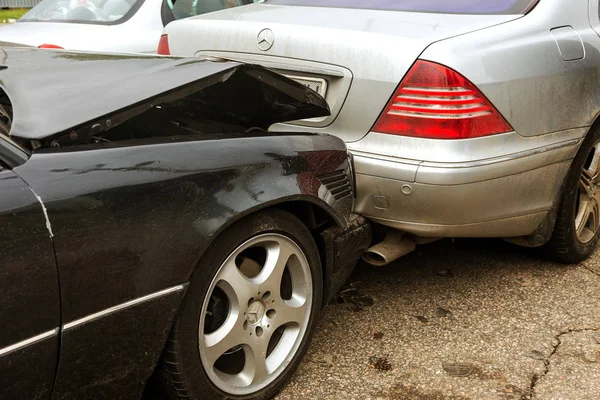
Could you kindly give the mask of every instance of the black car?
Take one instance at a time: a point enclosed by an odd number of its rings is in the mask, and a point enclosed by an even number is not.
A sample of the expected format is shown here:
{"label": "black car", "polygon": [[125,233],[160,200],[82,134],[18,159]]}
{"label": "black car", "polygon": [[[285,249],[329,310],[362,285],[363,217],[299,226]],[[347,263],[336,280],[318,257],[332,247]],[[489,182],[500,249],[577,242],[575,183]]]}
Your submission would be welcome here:
{"label": "black car", "polygon": [[268,133],[272,123],[327,115],[326,101],[308,88],[261,67],[220,60],[89,54],[34,49],[0,48],[0,323],[0,399],[140,399],[149,379],[157,378],[171,399],[269,398],[277,392],[300,362],[309,344],[318,312],[346,278],[370,240],[370,228],[363,219],[352,215],[353,183],[348,153],[342,140],[326,135]]}

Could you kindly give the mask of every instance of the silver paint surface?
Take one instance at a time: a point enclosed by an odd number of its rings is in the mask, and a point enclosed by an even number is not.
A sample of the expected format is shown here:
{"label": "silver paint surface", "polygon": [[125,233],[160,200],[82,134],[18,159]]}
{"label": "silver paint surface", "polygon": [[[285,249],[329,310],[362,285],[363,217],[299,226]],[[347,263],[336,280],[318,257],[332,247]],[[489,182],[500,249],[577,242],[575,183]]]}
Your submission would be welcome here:
{"label": "silver paint surface", "polygon": [[[348,70],[350,84],[330,88],[326,97],[334,113],[325,126],[305,121],[277,125],[276,129],[325,132],[341,137],[355,155],[359,198],[354,210],[374,220],[415,233],[433,232],[440,236],[516,236],[531,233],[557,201],[565,176],[581,142],[600,113],[600,21],[597,0],[542,0],[528,15],[458,15],[331,8],[290,7],[259,4],[173,23],[166,28],[172,53],[179,55],[217,54],[238,60],[256,62],[299,75],[322,77],[330,82],[339,81],[339,75],[332,73],[333,67]],[[474,83],[514,128],[514,132],[474,139],[456,140],[437,140],[373,133],[372,127],[406,73],[418,58],[449,66]],[[268,52],[256,50],[256,34],[266,28],[271,29],[278,40]],[[493,193],[510,193],[506,202],[495,202]],[[400,189],[406,183],[413,188],[411,196],[404,195]],[[530,185],[539,182],[540,190],[530,191]],[[378,207],[373,206],[373,196],[377,196]],[[384,196],[389,208],[381,207]],[[518,217],[520,223],[506,222]]]}

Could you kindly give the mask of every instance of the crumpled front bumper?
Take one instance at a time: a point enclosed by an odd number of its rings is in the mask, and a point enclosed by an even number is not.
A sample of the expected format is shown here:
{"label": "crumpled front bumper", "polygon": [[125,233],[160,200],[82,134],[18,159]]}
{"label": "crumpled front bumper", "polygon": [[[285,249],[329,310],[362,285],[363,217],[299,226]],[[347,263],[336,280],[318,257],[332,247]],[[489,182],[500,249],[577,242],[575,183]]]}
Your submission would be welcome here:
{"label": "crumpled front bumper", "polygon": [[323,249],[326,262],[325,266],[324,299],[323,306],[327,304],[335,294],[347,280],[357,264],[360,257],[371,244],[372,238],[372,233],[369,221],[362,217],[353,214],[345,228],[333,227],[325,230],[321,235]]}

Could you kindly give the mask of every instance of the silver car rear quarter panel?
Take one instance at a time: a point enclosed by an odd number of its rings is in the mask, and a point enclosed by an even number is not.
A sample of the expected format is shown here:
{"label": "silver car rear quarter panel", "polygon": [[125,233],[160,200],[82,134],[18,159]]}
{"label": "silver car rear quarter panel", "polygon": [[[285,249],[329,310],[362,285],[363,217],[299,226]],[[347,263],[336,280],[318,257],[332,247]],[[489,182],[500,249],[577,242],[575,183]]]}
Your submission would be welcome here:
{"label": "silver car rear quarter panel", "polygon": [[[588,10],[588,0],[543,0],[526,16],[506,23],[434,43],[421,54],[420,58],[449,66],[467,78],[478,87],[520,135],[529,137],[581,127],[590,127],[600,112],[600,88],[598,70],[600,63],[600,38],[591,26]],[[584,53],[584,58],[565,61],[564,56]],[[564,33],[557,36],[556,31]]]}
{"label": "silver car rear quarter panel", "polygon": [[[357,212],[385,225],[426,236],[485,237],[510,237],[530,234],[537,228],[550,209],[558,204],[564,180],[583,138],[598,115],[600,94],[598,67],[600,63],[600,38],[591,26],[588,16],[588,0],[543,0],[527,17],[434,43],[421,54],[420,58],[449,66],[468,78],[485,94],[514,128],[516,132],[476,139],[447,141],[400,137],[372,132],[363,139],[348,145],[355,155],[358,191]],[[589,10],[591,15],[597,14],[597,7]],[[574,40],[566,40],[564,35],[572,35]],[[574,57],[564,57],[569,54],[579,54]],[[557,41],[557,31],[562,33]]]}

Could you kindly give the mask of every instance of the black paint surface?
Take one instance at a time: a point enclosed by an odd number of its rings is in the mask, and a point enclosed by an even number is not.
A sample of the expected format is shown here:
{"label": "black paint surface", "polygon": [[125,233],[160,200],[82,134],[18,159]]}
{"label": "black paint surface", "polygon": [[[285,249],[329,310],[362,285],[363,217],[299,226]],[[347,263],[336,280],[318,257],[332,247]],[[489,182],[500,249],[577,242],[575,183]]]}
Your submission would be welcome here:
{"label": "black paint surface", "polygon": [[[46,205],[52,230],[61,288],[62,323],[66,324],[122,303],[178,285],[185,284],[203,253],[225,227],[259,209],[283,204],[292,210],[303,201],[330,215],[337,225],[339,234],[347,227],[352,205],[352,193],[333,196],[320,177],[338,170],[350,171],[345,145],[336,137],[312,135],[276,135],[265,133],[250,137],[236,135],[226,138],[193,141],[188,138],[169,138],[160,143],[155,140],[97,144],[36,152],[25,164],[14,169],[33,189]],[[92,398],[96,399],[137,398],[155,366],[178,308],[180,296],[168,296],[121,311],[63,332],[57,381],[53,398],[60,399]],[[36,234],[28,236],[31,249],[45,243],[51,255],[51,244],[39,204],[22,181],[16,179],[29,200],[26,216],[35,219],[21,220]],[[348,272],[354,265],[355,259],[341,264],[331,260],[330,265]],[[34,256],[28,250],[14,251],[31,260],[44,254],[38,250]],[[56,291],[56,272],[50,264],[48,270]],[[43,305],[58,308],[58,300]],[[339,284],[339,279],[329,279],[332,286]],[[56,314],[49,324],[58,324]]]}
{"label": "black paint surface", "polygon": [[[57,328],[60,324],[60,311],[57,273],[51,241],[40,203],[26,184],[14,172],[0,168],[0,321],[2,325],[0,337],[0,350]],[[57,358],[58,338],[55,334],[53,337],[13,352],[0,356],[0,398],[13,399],[34,399],[47,397],[53,381]]]}
{"label": "black paint surface", "polygon": [[172,326],[173,320],[185,291],[181,290],[148,302],[129,307],[100,319],[64,331],[62,339],[62,350],[56,384],[53,391],[52,399],[60,400],[104,399],[117,400],[140,399],[147,380],[151,375],[161,353]]}
{"label": "black paint surface", "polygon": [[[346,147],[340,139],[324,135],[270,133],[263,131],[273,122],[328,114],[328,106],[319,95],[262,67],[178,59],[129,56],[85,55],[77,53],[7,49],[0,73],[0,83],[16,109],[12,126],[21,137],[18,144],[0,137],[0,222],[0,324],[0,350],[58,328],[56,335],[0,356],[0,398],[55,399],[138,399],[159,358],[185,292],[181,290],[106,313],[108,309],[172,287],[185,286],[205,251],[228,226],[258,210],[276,206],[296,214],[312,231],[324,259],[326,294],[335,290],[354,266],[361,249],[369,243],[370,231],[363,221],[351,220],[353,201],[350,164]],[[176,108],[180,119],[158,118],[178,101],[179,91],[194,93],[190,108]],[[190,129],[197,117],[182,118],[197,109],[207,113],[200,120],[212,129]],[[220,126],[262,129],[222,133]],[[169,97],[169,106],[152,105],[156,96]],[[28,141],[21,138],[43,138],[66,129],[50,141]],[[159,120],[143,119],[150,113]],[[84,317],[86,322],[68,327]],[[96,118],[104,120],[96,130]]]}
{"label": "black paint surface", "polygon": [[57,342],[57,335],[5,355],[0,357],[0,398],[8,400],[45,400],[49,399],[55,375],[58,351]]}

